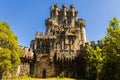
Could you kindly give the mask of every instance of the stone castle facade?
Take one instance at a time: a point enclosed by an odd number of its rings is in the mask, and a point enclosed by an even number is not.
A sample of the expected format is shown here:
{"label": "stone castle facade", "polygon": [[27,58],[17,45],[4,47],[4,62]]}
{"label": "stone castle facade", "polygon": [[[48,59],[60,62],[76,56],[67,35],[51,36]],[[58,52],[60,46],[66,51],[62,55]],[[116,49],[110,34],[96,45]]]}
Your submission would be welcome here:
{"label": "stone castle facade", "polygon": [[[54,6],[50,8],[50,17],[46,20],[45,21],[46,27],[46,31],[45,33],[39,32],[41,33],[36,32],[35,37],[35,39],[31,41],[30,48],[30,49],[25,47],[24,50],[24,54],[21,58],[22,63],[21,66],[25,68],[26,67],[30,69],[28,70],[27,70],[25,74],[29,74],[31,76],[43,78],[48,77],[53,77],[58,76],[62,73],[64,73],[64,76],[69,77],[78,78],[82,77],[86,77],[87,73],[86,68],[87,70],[87,63],[85,59],[84,59],[82,55],[84,55],[85,51],[86,36],[85,27],[85,20],[83,19],[79,19],[78,16],[78,12],[74,7],[73,5],[70,5],[70,8],[68,8],[64,5],[62,5],[62,9],[61,7],[60,9],[56,3]],[[19,71],[21,71],[21,74],[23,70],[23,72],[25,71],[24,69]],[[26,65],[28,66],[25,66]]]}

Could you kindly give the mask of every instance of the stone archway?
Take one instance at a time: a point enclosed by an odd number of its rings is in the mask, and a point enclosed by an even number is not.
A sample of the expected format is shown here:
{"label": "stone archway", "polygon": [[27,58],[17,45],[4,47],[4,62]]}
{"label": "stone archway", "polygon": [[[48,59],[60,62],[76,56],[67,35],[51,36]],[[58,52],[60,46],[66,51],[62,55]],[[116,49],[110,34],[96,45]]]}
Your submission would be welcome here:
{"label": "stone archway", "polygon": [[51,66],[50,58],[47,56],[42,56],[39,58],[39,62],[38,60],[35,65],[36,71],[35,70],[36,77],[44,78],[49,77],[52,75],[54,74],[52,74],[54,70],[53,71],[53,66]]}

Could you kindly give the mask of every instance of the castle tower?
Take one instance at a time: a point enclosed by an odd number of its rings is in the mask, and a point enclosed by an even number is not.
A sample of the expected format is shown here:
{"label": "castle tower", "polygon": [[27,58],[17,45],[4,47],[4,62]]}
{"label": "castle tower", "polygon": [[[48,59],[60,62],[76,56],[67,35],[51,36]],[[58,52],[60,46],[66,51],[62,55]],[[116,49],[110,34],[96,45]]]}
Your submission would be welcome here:
{"label": "castle tower", "polygon": [[[62,5],[62,8],[59,8],[58,4],[55,4],[54,6],[50,8],[50,17],[45,20],[46,28],[46,32],[44,33],[38,33],[38,31],[35,35],[35,40],[32,40],[31,43],[31,48],[33,49],[34,53],[34,68],[34,75],[36,75],[36,77],[48,77],[53,76],[55,75],[55,71],[59,72],[58,73],[62,70],[64,70],[64,66],[60,67],[61,68],[56,68],[55,64],[56,65],[57,64],[56,61],[60,61],[64,62],[67,60],[71,60],[77,57],[80,53],[80,47],[81,45],[85,45],[86,41],[85,23],[85,20],[83,19],[79,19],[78,16],[78,11],[74,8],[73,4],[72,6],[71,4],[69,8],[66,7],[66,5]],[[59,66],[63,65],[62,63],[58,63]],[[75,70],[73,72],[77,71],[74,65]],[[78,75],[77,73],[74,74]],[[75,64],[77,64],[76,61]],[[70,72],[69,75],[70,77]],[[70,65],[69,63],[68,65]],[[69,70],[71,70],[70,68]],[[72,73],[71,75],[73,75]],[[50,72],[52,73],[49,73]]]}
{"label": "castle tower", "polygon": [[85,20],[81,19],[78,20],[78,21],[81,31],[81,38],[84,45],[86,42],[86,37],[85,24]]}

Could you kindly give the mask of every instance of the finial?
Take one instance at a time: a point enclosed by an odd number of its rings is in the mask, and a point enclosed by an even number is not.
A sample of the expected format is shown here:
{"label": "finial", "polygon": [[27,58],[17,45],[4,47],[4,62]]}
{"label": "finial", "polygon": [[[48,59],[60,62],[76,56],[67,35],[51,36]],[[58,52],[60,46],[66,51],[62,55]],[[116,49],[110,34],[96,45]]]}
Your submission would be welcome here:
{"label": "finial", "polygon": [[53,6],[56,8],[58,8],[58,4],[57,3]]}
{"label": "finial", "polygon": [[66,5],[64,4],[63,3],[62,8],[66,8]]}
{"label": "finial", "polygon": [[73,3],[71,6],[70,4],[70,8],[74,8],[74,7]]}
{"label": "finial", "polygon": [[50,9],[51,11],[55,8],[51,6]]}
{"label": "finial", "polygon": [[36,32],[35,36],[38,36],[38,32]]}

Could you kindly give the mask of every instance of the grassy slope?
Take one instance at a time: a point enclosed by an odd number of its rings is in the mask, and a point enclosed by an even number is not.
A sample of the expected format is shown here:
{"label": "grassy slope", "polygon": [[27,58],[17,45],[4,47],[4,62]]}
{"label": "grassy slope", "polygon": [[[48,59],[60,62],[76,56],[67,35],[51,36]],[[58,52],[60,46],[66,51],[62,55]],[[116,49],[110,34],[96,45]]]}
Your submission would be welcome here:
{"label": "grassy slope", "polygon": [[75,80],[77,79],[65,78],[49,78],[45,79],[33,78],[15,78],[13,79],[9,79],[12,80]]}

